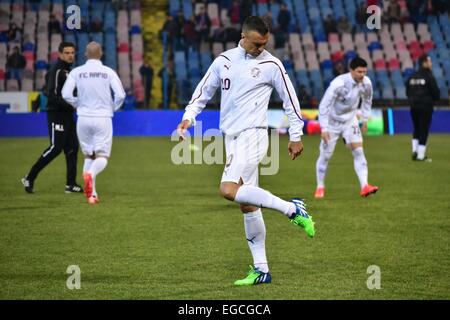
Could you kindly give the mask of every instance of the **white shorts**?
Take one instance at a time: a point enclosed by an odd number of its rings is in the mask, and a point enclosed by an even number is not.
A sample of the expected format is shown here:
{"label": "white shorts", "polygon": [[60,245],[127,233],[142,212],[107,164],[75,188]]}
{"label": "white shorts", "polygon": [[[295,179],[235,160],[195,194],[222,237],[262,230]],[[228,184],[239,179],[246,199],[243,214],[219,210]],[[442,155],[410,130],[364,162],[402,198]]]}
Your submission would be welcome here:
{"label": "white shorts", "polygon": [[331,120],[330,118],[329,123],[328,131],[330,135],[330,139],[326,145],[321,139],[320,149],[323,151],[333,152],[338,139],[342,134],[345,144],[354,143],[359,143],[363,142],[361,131],[359,127],[358,119],[356,117],[349,122],[344,123]]}
{"label": "white shorts", "polygon": [[108,117],[87,117],[79,116],[77,123],[77,134],[83,154],[91,157],[95,152],[95,155],[109,157],[111,152],[113,132],[112,123],[112,118]]}
{"label": "white shorts", "polygon": [[255,128],[246,130],[235,136],[231,136],[225,135],[226,163],[222,177],[221,182],[232,182],[239,183],[241,178],[244,184],[258,186],[258,170],[259,164],[267,153],[268,147],[268,136],[267,129],[263,128]]}

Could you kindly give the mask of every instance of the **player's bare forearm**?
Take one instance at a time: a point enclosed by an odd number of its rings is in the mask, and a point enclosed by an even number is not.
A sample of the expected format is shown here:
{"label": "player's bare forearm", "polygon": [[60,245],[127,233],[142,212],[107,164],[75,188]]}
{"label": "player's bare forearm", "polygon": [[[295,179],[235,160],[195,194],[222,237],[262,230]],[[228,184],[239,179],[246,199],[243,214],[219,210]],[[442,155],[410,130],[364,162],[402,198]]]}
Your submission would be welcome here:
{"label": "player's bare forearm", "polygon": [[302,152],[303,150],[303,143],[300,141],[295,142],[291,141],[288,144],[288,148],[290,158],[291,156],[291,160],[292,160],[296,159]]}
{"label": "player's bare forearm", "polygon": [[185,140],[185,134],[186,130],[190,127],[190,121],[186,119],[187,120],[183,120],[177,127],[177,132],[179,136],[179,141],[181,141]]}

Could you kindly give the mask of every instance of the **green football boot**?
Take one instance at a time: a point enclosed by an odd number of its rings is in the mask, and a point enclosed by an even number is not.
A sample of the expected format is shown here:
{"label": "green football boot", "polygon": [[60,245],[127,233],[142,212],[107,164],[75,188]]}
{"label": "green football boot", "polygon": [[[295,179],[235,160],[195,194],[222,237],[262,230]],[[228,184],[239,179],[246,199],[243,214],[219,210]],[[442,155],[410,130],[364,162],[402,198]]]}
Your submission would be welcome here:
{"label": "green football boot", "polygon": [[312,219],[312,216],[309,216],[306,210],[305,204],[303,199],[297,198],[290,199],[294,204],[296,207],[296,212],[290,217],[290,221],[291,223],[301,227],[304,229],[308,237],[314,237],[315,233],[314,223]]}
{"label": "green football boot", "polygon": [[267,283],[271,283],[272,278],[269,272],[265,273],[262,272],[252,266],[249,266],[250,268],[246,278],[238,280],[234,282],[234,285],[241,286],[247,286],[260,284]]}

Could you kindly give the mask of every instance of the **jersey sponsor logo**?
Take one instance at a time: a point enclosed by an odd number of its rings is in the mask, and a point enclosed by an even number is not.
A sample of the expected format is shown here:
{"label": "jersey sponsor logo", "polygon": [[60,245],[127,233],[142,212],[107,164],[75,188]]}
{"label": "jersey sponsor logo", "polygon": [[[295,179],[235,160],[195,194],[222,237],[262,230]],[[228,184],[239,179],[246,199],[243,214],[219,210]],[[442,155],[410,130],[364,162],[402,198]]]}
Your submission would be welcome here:
{"label": "jersey sponsor logo", "polygon": [[55,131],[59,131],[62,132],[64,131],[64,128],[63,124],[55,124]]}
{"label": "jersey sponsor logo", "polygon": [[255,67],[250,70],[252,71],[250,71],[253,78],[259,78],[261,74],[261,70],[259,68]]}
{"label": "jersey sponsor logo", "polygon": [[425,79],[411,79],[409,83],[411,84],[409,85],[425,85],[426,83]]}
{"label": "jersey sponsor logo", "polygon": [[99,72],[83,72],[79,74],[79,78],[101,78],[106,79],[108,78],[108,74],[107,73]]}

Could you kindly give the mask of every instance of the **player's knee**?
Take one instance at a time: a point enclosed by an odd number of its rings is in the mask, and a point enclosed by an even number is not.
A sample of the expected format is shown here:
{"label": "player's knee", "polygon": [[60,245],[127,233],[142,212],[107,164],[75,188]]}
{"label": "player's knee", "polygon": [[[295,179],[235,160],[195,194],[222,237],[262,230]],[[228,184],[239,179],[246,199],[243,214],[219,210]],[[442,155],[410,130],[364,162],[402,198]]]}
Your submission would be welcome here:
{"label": "player's knee", "polygon": [[220,190],[219,191],[221,196],[228,200],[233,201],[234,201],[238,186],[234,186],[231,184],[226,183],[222,183],[220,186]]}
{"label": "player's knee", "polygon": [[361,145],[355,148],[352,148],[352,152],[354,157],[360,157],[364,155],[364,152],[362,147]]}
{"label": "player's knee", "polygon": [[240,208],[243,213],[248,213],[253,212],[258,210],[258,207],[253,206],[244,204],[240,204]]}

